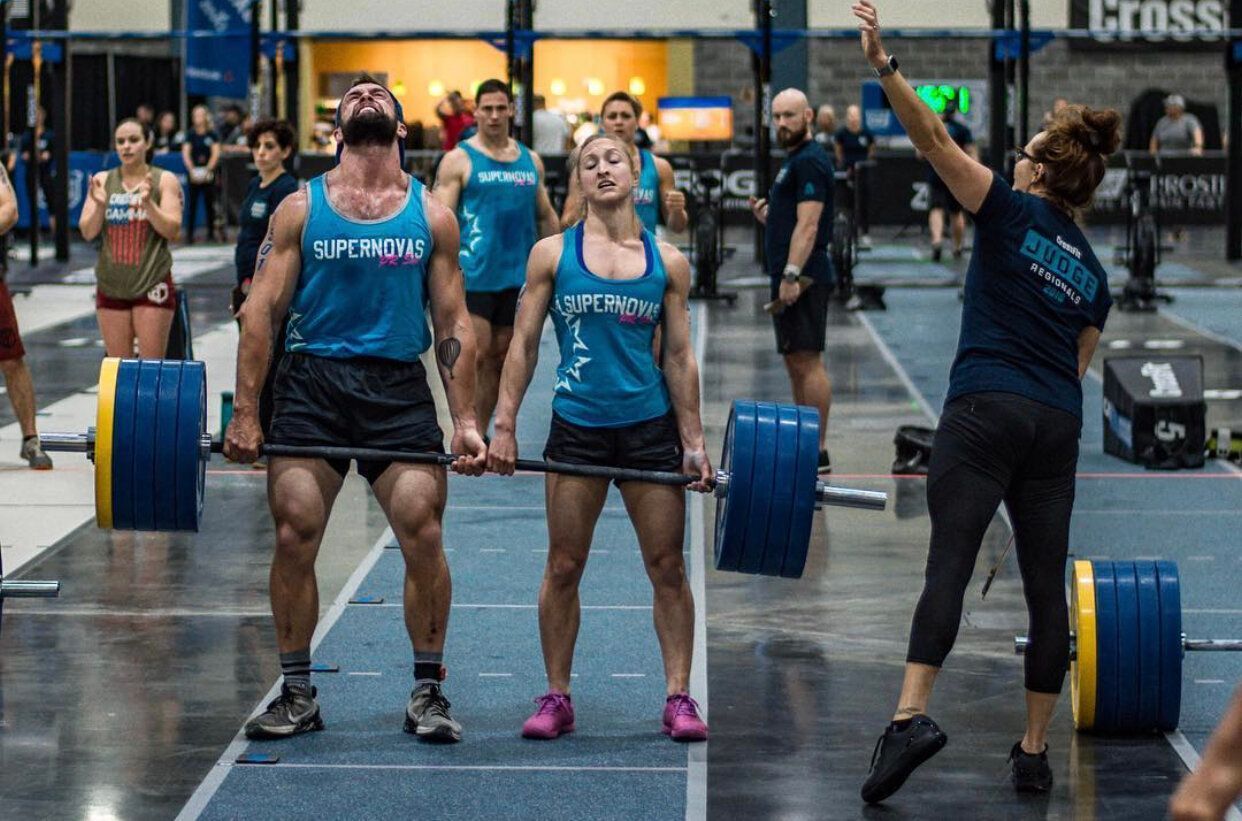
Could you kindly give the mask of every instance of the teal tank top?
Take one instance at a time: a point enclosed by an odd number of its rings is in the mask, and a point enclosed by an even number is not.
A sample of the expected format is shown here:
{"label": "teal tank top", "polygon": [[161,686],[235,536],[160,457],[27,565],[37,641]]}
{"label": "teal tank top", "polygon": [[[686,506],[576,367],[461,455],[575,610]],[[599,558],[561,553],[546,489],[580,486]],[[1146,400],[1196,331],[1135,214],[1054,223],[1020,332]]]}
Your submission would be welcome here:
{"label": "teal tank top", "polygon": [[640,167],[638,184],[634,191],[635,209],[645,229],[655,234],[657,227],[660,210],[660,183],[654,156],[647,150],[639,149]]}
{"label": "teal tank top", "polygon": [[322,174],[308,182],[308,210],[301,241],[302,269],[290,307],[286,350],[329,358],[373,357],[412,362],[430,347],[431,337],[426,318],[428,263],[433,250],[433,239],[423,208],[424,186],[410,176],[406,202],[396,214],[379,220],[364,221],[344,217],[331,206]]}
{"label": "teal tank top", "polygon": [[463,141],[461,145],[471,160],[471,173],[461,195],[457,214],[461,228],[460,264],[465,278],[465,290],[475,292],[494,292],[521,287],[525,281],[526,263],[531,249],[538,239],[537,210],[538,173],[528,148],[518,142],[519,158],[510,162],[497,161]]}
{"label": "teal tank top", "polygon": [[670,409],[669,395],[663,375],[654,361],[652,349],[654,334],[661,320],[667,277],[653,234],[644,230],[642,237],[646,253],[646,270],[640,278],[621,280],[604,279],[588,271],[583,254],[583,223],[578,224],[565,231],[550,309],[561,354],[554,391],[553,412],[570,422],[585,427],[621,427],[664,416]]}

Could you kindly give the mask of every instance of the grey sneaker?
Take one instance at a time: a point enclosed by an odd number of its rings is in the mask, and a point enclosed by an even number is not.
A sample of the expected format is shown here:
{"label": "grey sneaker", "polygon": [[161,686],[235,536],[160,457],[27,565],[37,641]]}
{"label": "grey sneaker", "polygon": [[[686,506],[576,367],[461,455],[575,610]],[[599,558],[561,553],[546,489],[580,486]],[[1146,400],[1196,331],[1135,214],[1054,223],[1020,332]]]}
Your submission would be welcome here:
{"label": "grey sneaker", "polygon": [[312,686],[310,696],[289,688],[283,684],[280,695],[268,704],[266,711],[247,722],[244,729],[245,735],[251,739],[276,739],[324,729],[324,723],[320,715],[319,707],[314,698],[316,691]]}
{"label": "grey sneaker", "polygon": [[440,743],[455,743],[461,741],[461,727],[449,714],[450,703],[443,695],[438,684],[426,684],[414,689],[407,705],[404,723],[404,731],[415,735],[419,740]]}
{"label": "grey sneaker", "polygon": [[31,469],[38,470],[49,470],[53,468],[53,463],[49,456],[42,450],[40,441],[36,435],[23,442],[20,452],[20,457],[28,462]]}

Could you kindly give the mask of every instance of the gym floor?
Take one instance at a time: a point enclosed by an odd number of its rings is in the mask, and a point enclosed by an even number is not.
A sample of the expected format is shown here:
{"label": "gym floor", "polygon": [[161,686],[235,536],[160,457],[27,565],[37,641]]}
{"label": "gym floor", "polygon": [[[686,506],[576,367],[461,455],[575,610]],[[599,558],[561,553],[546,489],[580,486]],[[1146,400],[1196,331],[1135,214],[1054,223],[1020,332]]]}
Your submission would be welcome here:
{"label": "gym floor", "polygon": [[[839,483],[890,492],[885,513],[829,508],[818,515],[805,577],[795,582],[712,571],[712,502],[689,505],[686,545],[700,622],[692,691],[707,711],[713,737],[707,745],[675,746],[657,732],[663,681],[638,549],[615,490],[603,515],[583,587],[583,626],[576,659],[577,734],[551,743],[523,742],[517,731],[543,685],[534,603],[546,547],[541,479],[452,479],[445,531],[455,590],[445,686],[467,738],[454,748],[424,747],[399,731],[411,661],[399,605],[400,559],[364,482],[352,474],[338,501],[318,564],[322,612],[313,661],[337,670],[316,674],[328,730],[282,743],[246,743],[237,732],[279,678],[266,592],[271,536],[262,471],[213,462],[203,531],[196,535],[104,533],[93,526],[90,465],[81,456],[59,454],[54,472],[32,475],[15,461],[19,438],[7,401],[0,403],[0,546],[9,576],[60,579],[60,599],[8,601],[0,634],[0,803],[7,817],[119,819],[410,815],[410,807],[435,808],[434,817],[649,818],[1002,817],[1159,818],[1175,785],[1206,741],[1242,671],[1237,654],[1187,654],[1180,732],[1138,739],[1076,736],[1063,698],[1050,744],[1057,785],[1043,800],[1018,799],[1007,783],[1006,753],[1022,733],[1022,660],[1012,653],[1012,637],[1025,631],[1025,608],[1012,552],[985,601],[977,593],[1010,534],[998,515],[980,554],[959,639],[931,706],[950,744],[879,811],[863,808],[857,793],[899,687],[909,619],[919,591],[929,530],[922,479],[892,479],[893,433],[899,424],[931,424],[942,403],[957,332],[957,264],[933,265],[914,241],[879,236],[857,279],[889,282],[886,312],[831,314],[828,358],[835,393],[829,443]],[[1220,241],[1204,229],[1160,271],[1177,300],[1158,314],[1113,314],[1085,390],[1085,423],[1071,548],[1079,558],[1163,557],[1180,563],[1187,635],[1225,638],[1242,636],[1242,556],[1235,537],[1242,518],[1242,472],[1217,461],[1200,471],[1149,473],[1101,453],[1099,363],[1111,351],[1151,347],[1204,354],[1207,388],[1242,388],[1242,270],[1212,260]],[[81,430],[92,423],[98,360],[87,256],[66,267],[13,265],[9,286],[30,292],[16,300],[46,430]],[[748,234],[737,233],[721,287],[738,286],[738,304],[698,303],[692,315],[703,372],[703,417],[715,456],[732,398],[790,399],[755,279]],[[232,248],[199,247],[176,252],[175,275],[191,292],[196,356],[208,364],[211,428],[218,428],[218,393],[231,388],[237,331],[226,313]],[[547,339],[520,423],[522,452],[538,456],[546,433],[553,353]],[[1209,402],[1209,426],[1242,421],[1242,400]],[[242,754],[279,756],[275,764],[236,764]]]}

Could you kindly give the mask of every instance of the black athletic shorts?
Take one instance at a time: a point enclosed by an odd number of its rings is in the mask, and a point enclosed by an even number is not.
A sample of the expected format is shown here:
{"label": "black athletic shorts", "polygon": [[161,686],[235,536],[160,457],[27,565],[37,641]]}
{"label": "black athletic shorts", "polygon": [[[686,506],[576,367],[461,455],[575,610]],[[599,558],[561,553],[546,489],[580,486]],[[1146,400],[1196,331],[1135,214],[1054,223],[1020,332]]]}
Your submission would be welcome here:
{"label": "black athletic shorts", "polygon": [[[825,347],[828,307],[832,291],[832,285],[818,282],[806,289],[796,302],[773,317],[778,353],[783,355],[799,352],[823,352]],[[776,291],[771,298],[776,299]]]}
{"label": "black athletic shorts", "polygon": [[929,181],[929,209],[942,209],[953,215],[963,212],[963,208],[945,184],[941,181],[938,176]]}
{"label": "black athletic shorts", "polygon": [[[273,388],[274,412],[270,438],[273,443],[298,446],[335,446],[443,453],[443,437],[423,363],[374,358],[335,359],[287,352],[280,362]],[[358,460],[358,472],[372,483],[385,471],[390,461]],[[349,470],[349,460],[327,460],[343,478]]]}
{"label": "black athletic shorts", "polygon": [[671,409],[667,414],[647,421],[620,427],[587,427],[574,424],[554,413],[543,455],[546,460],[574,464],[611,466],[643,470],[681,472],[683,453],[675,414]]}
{"label": "black athletic shorts", "polygon": [[485,320],[494,326],[510,327],[514,325],[520,288],[514,288],[496,292],[484,292],[466,291],[466,301],[468,312]]}

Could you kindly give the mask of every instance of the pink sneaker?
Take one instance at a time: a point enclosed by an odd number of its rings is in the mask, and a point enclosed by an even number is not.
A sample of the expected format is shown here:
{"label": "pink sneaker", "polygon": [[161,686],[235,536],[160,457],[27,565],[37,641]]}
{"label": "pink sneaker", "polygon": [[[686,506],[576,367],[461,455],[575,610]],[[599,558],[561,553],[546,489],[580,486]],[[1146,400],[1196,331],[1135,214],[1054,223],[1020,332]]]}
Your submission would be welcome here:
{"label": "pink sneaker", "polygon": [[698,704],[686,693],[678,693],[667,698],[663,716],[662,731],[676,741],[689,742],[705,741],[708,737],[708,727],[700,717]]}
{"label": "pink sneaker", "polygon": [[574,713],[570,695],[550,690],[548,693],[535,699],[539,707],[525,722],[522,729],[522,737],[530,739],[554,739],[565,733],[573,732],[575,728]]}

